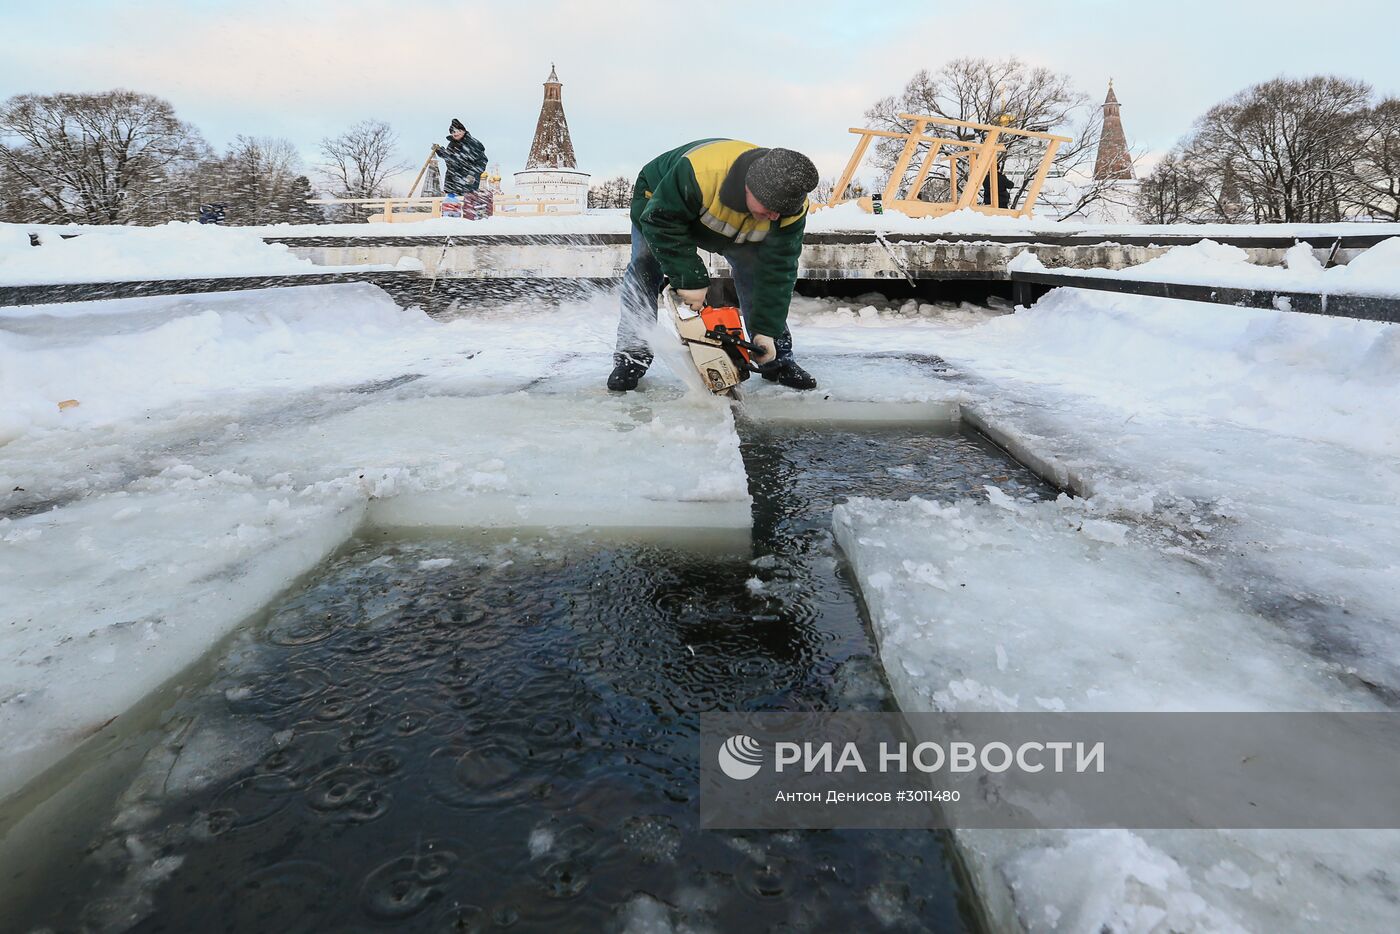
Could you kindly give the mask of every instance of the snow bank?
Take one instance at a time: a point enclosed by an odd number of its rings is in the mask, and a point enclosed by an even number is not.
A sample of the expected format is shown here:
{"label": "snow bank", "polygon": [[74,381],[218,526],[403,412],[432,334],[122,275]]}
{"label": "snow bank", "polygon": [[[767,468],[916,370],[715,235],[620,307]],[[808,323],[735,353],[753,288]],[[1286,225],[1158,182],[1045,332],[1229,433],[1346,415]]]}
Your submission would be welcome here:
{"label": "snow bank", "polygon": [[[1260,266],[1252,263],[1246,250],[1239,247],[1206,240],[1190,245],[1173,247],[1163,255],[1135,266],[1117,270],[1101,268],[1068,270],[1075,276],[1150,281],[1250,289],[1371,295],[1385,297],[1400,297],[1400,237],[1392,237],[1370,248],[1346,265],[1325,269],[1308,244],[1297,244],[1286,252],[1284,266]],[[1047,269],[1029,249],[1007,264],[1010,271],[1032,272],[1063,271]]]}
{"label": "snow bank", "polygon": [[133,281],[176,278],[209,278],[242,276],[323,273],[355,269],[390,269],[386,266],[328,267],[295,257],[286,245],[265,243],[255,229],[173,222],[155,227],[82,227],[80,236],[65,238],[50,230],[43,230],[40,247],[29,246],[28,228],[18,225],[0,226],[0,285]]}
{"label": "snow bank", "polygon": [[[349,285],[261,291],[211,296],[32,307],[0,312],[0,446],[37,426],[86,428],[164,409],[163,418],[179,417],[178,403],[216,394],[362,379],[401,370],[406,361],[421,356],[433,323],[420,310],[402,310],[386,294],[371,286]],[[59,407],[65,401],[77,401],[77,406]]]}
{"label": "snow bank", "polygon": [[1072,220],[1058,221],[1042,217],[1024,218],[982,214],[969,208],[955,211],[939,217],[913,218],[891,209],[878,216],[864,211],[853,201],[830,208],[818,209],[811,214],[807,226],[808,231],[902,233],[928,235],[944,233],[962,235],[974,234],[1007,235],[1044,233],[1064,235],[1085,234],[1103,235],[1107,241],[1116,235],[1137,237],[1168,234],[1177,236],[1228,237],[1252,234],[1264,236],[1307,237],[1379,235],[1400,236],[1400,223],[1276,224],[1241,225],[1221,224],[1181,224],[1167,225],[1090,223]]}
{"label": "snow bank", "polygon": [[1056,290],[1041,300],[1033,310],[993,320],[976,336],[979,370],[987,375],[1031,372],[1060,389],[1090,396],[1125,413],[1159,412],[1219,419],[1274,433],[1334,443],[1389,456],[1400,454],[1400,422],[1392,416],[1400,407],[1400,328],[1390,324],[1253,309],[1244,309],[1113,294]]}

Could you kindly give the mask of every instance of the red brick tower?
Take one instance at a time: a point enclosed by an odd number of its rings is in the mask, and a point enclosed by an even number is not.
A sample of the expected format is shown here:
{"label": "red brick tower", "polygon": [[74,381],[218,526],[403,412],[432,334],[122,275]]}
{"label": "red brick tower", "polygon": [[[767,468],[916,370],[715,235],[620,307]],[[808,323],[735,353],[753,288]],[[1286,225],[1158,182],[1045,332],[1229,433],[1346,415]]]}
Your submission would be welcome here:
{"label": "red brick tower", "polygon": [[544,85],[544,98],[527,164],[526,169],[541,169],[576,168],[576,160],[562,103],[562,85],[552,64],[550,74]]}
{"label": "red brick tower", "polygon": [[1102,128],[1093,175],[1095,179],[1113,179],[1130,180],[1134,178],[1133,165],[1128,149],[1120,115],[1120,104],[1115,94],[1111,79],[1103,108]]}

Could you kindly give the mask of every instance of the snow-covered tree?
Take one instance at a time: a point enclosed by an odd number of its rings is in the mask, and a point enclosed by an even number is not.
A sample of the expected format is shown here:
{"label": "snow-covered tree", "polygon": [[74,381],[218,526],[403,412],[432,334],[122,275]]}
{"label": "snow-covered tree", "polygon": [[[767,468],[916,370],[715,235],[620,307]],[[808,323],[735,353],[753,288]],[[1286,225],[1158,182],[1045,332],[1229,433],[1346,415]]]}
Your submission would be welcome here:
{"label": "snow-covered tree", "polygon": [[1400,99],[1388,97],[1371,110],[1367,117],[1366,141],[1355,164],[1352,183],[1348,190],[1347,201],[1351,208],[1364,217],[1400,221]]}
{"label": "snow-covered tree", "polygon": [[305,199],[313,197],[309,182],[301,171],[301,160],[294,145],[287,139],[239,135],[223,157],[208,160],[202,167],[200,183],[201,203],[221,203],[225,205],[228,223],[244,225],[310,221],[319,215],[315,205],[305,205]]}
{"label": "snow-covered tree", "polygon": [[0,106],[0,163],[7,191],[5,209],[26,215],[21,219],[56,223],[115,224],[144,224],[193,215],[195,207],[189,183],[198,160],[206,149],[196,129],[178,119],[169,102],[151,95],[124,90],[90,94],[16,95]]}
{"label": "snow-covered tree", "polygon": [[[1139,212],[1142,219],[1242,222],[1333,222],[1360,215],[1393,217],[1397,211],[1394,192],[1400,191],[1400,128],[1393,100],[1372,107],[1372,89],[1363,82],[1332,76],[1316,76],[1303,79],[1279,78],[1253,86],[1218,104],[1197,120],[1191,132],[1143,183]],[[1162,200],[1169,191],[1180,197]]]}
{"label": "snow-covered tree", "polygon": [[588,194],[588,207],[595,209],[624,208],[630,207],[635,180],[621,175],[591,187]]}
{"label": "snow-covered tree", "polygon": [[[324,159],[320,172],[337,198],[378,198],[388,194],[388,179],[405,169],[405,165],[395,159],[397,136],[386,122],[375,120],[363,120],[337,136],[322,139],[319,150]],[[366,214],[356,206],[345,206],[348,210],[336,213],[358,219]]]}

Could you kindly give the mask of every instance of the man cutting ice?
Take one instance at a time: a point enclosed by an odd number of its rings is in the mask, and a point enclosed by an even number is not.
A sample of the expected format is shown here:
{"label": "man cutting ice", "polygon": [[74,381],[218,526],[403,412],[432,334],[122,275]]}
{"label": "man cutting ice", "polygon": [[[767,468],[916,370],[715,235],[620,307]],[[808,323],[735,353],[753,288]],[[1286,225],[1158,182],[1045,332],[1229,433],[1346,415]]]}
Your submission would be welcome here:
{"label": "man cutting ice", "polygon": [[797,272],[808,205],[806,195],[818,186],[817,170],[809,158],[793,150],[762,148],[737,140],[710,139],[691,143],[658,156],[643,167],[635,185],[631,206],[631,259],[623,281],[622,306],[609,389],[622,392],[635,389],[653,359],[645,338],[656,318],[658,297],[666,279],[684,303],[697,310],[704,306],[709,279],[698,249],[722,254],[731,267],[746,331],[763,352],[753,358],[757,364],[780,363],[762,376],[796,389],[814,389],[817,381],[793,360],[787,317]]}

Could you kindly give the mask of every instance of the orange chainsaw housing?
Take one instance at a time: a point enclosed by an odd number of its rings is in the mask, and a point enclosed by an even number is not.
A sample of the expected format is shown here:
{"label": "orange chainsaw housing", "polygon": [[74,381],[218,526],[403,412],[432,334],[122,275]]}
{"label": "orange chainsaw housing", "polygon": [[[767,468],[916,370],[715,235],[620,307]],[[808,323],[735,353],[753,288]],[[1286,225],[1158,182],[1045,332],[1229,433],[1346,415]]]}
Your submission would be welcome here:
{"label": "orange chainsaw housing", "polygon": [[[706,305],[700,313],[707,332],[725,330],[747,341],[739,308],[731,306],[714,307]],[[741,347],[735,347],[730,350],[737,350],[745,362],[750,361],[749,352]]]}

